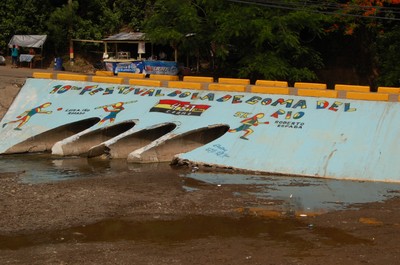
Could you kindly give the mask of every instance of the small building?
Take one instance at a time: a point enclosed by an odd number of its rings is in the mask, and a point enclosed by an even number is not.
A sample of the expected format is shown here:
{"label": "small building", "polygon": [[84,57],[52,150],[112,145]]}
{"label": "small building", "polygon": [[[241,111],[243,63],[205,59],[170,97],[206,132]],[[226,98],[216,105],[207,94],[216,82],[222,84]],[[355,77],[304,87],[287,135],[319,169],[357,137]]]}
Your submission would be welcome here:
{"label": "small building", "polygon": [[[108,37],[102,40],[104,44],[104,49],[103,60],[105,67],[108,71],[112,71],[116,74],[119,72],[128,72],[152,74],[157,74],[176,75],[178,72],[177,62],[168,59],[173,56],[168,56],[168,52],[171,53],[168,49],[172,47],[156,47],[146,38],[145,33],[139,32],[122,32]],[[158,55],[153,54],[156,51]]]}
{"label": "small building", "polygon": [[125,60],[135,59],[137,60],[141,60],[143,55],[146,54],[146,42],[148,47],[152,44],[145,38],[145,34],[140,32],[122,32],[117,34],[116,34],[103,39],[104,45],[104,54],[103,58],[107,59],[110,58]]}

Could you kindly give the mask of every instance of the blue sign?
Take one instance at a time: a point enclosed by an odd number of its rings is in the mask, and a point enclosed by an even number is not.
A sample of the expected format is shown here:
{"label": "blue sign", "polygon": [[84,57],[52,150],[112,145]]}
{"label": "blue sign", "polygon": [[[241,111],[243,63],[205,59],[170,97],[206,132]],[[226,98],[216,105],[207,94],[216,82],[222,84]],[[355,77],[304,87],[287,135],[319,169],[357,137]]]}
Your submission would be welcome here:
{"label": "blue sign", "polygon": [[145,73],[148,74],[156,74],[173,75],[177,75],[178,73],[178,66],[176,62],[168,61],[144,61],[145,69]]}
{"label": "blue sign", "polygon": [[138,73],[143,73],[144,71],[144,65],[143,61],[122,62],[115,62],[104,62],[105,67],[107,71],[110,71],[116,74],[119,72]]}
{"label": "blue sign", "polygon": [[114,61],[116,62],[105,62],[105,67],[107,71],[111,71],[116,74],[119,72],[138,73],[152,74],[169,75],[178,75],[178,66],[176,62],[168,61],[138,61],[124,62],[120,62]]}
{"label": "blue sign", "polygon": [[143,61],[134,61],[136,62],[122,63],[118,63],[115,68],[114,73],[124,72],[133,73],[143,73],[144,68],[144,64]]}

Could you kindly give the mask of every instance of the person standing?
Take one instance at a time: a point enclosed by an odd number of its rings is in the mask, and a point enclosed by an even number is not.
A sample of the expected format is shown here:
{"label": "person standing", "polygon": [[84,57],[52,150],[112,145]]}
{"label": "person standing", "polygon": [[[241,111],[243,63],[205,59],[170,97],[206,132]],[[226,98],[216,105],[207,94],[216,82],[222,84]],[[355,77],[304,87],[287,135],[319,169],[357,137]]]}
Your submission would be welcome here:
{"label": "person standing", "polygon": [[18,61],[19,51],[17,46],[15,45],[14,44],[11,50],[12,64],[13,69],[18,67]]}

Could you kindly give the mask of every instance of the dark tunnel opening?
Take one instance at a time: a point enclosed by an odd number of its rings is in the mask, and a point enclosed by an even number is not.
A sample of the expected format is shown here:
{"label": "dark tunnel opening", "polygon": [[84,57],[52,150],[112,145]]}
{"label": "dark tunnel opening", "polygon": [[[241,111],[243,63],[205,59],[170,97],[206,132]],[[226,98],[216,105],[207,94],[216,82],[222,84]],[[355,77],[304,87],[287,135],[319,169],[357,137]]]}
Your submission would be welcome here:
{"label": "dark tunnel opening", "polygon": [[97,146],[88,151],[88,157],[90,158],[105,155],[109,158],[127,158],[128,155],[135,150],[143,147],[155,140],[172,131],[176,128],[176,124],[169,123],[154,128],[142,130],[127,136],[119,140],[110,146],[108,147],[104,145]]}
{"label": "dark tunnel opening", "polygon": [[129,130],[135,126],[135,123],[132,121],[128,121],[120,123],[96,130],[80,136],[78,140],[66,144],[62,146],[64,156],[71,155],[77,155],[86,156],[88,152],[92,147],[100,144],[121,134]]}
{"label": "dark tunnel opening", "polygon": [[173,159],[176,154],[185,153],[191,151],[195,149],[211,142],[217,139],[225,134],[228,130],[230,126],[224,125],[220,125],[216,126],[212,126],[191,131],[183,135],[178,136],[171,139],[142,153],[139,159],[131,158],[130,162],[142,163],[157,162],[169,162]]}
{"label": "dark tunnel opening", "polygon": [[8,149],[5,153],[8,154],[16,153],[37,152],[46,152],[50,151],[53,145],[57,142],[76,134],[85,130],[91,127],[100,121],[100,119],[96,117],[97,118],[91,118],[67,124],[58,127],[32,137]]}

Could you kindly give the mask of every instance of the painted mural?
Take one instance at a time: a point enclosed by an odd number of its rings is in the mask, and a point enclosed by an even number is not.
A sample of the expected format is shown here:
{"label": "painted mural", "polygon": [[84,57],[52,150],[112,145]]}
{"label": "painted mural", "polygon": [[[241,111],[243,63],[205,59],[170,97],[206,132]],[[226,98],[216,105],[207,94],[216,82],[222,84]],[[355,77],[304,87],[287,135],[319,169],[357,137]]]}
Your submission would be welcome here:
{"label": "painted mural", "polygon": [[[303,97],[288,95],[275,95],[248,93],[179,89],[71,81],[40,79],[28,79],[1,122],[0,131],[0,153],[6,153],[11,147],[35,136],[64,125],[96,117],[99,121],[83,133],[85,133],[128,121],[135,121],[135,126],[125,134],[134,133],[144,129],[167,123],[176,124],[175,128],[170,135],[182,135],[190,131],[217,125],[225,125],[230,128],[224,135],[209,143],[186,153],[178,154],[178,158],[201,164],[209,164],[231,168],[270,173],[333,178],[391,181],[400,181],[400,165],[395,161],[399,154],[396,122],[400,117],[400,104],[393,102],[372,102],[341,99]],[[162,137],[150,145],[156,145],[163,141]],[[145,149],[131,150],[137,154]],[[119,141],[116,137],[110,141]],[[75,137],[66,142],[75,141]],[[57,144],[62,147],[63,142]]]}

